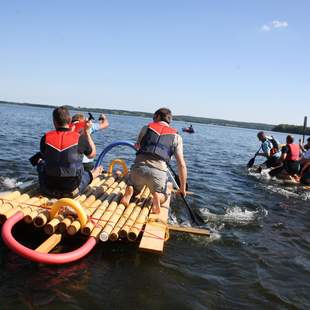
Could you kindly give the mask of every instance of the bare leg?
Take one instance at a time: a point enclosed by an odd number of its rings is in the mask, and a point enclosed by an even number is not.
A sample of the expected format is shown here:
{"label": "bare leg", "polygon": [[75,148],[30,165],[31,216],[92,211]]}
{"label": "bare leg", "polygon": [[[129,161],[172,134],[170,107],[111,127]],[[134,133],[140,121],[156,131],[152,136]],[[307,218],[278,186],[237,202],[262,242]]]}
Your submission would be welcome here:
{"label": "bare leg", "polygon": [[154,193],[153,194],[153,202],[152,206],[151,213],[156,214],[160,214],[160,208],[161,204],[165,202],[166,201],[166,197],[165,195],[161,193],[156,192]]}
{"label": "bare leg", "polygon": [[134,192],[133,186],[127,186],[126,191],[125,189],[125,193],[120,203],[124,205],[126,207],[128,207],[129,204]]}

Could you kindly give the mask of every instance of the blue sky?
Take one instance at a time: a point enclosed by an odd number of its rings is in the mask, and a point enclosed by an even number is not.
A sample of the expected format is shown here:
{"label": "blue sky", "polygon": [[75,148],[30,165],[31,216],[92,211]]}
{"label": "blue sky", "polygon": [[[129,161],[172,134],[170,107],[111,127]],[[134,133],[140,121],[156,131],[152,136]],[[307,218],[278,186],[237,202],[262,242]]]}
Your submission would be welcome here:
{"label": "blue sky", "polygon": [[160,106],[170,107],[175,114],[180,114],[248,121],[275,123],[302,123],[304,115],[309,112],[310,94],[310,0],[234,0],[218,1],[178,0],[68,1],[34,1],[0,0],[0,69],[0,100],[38,103],[138,110],[152,112]]}

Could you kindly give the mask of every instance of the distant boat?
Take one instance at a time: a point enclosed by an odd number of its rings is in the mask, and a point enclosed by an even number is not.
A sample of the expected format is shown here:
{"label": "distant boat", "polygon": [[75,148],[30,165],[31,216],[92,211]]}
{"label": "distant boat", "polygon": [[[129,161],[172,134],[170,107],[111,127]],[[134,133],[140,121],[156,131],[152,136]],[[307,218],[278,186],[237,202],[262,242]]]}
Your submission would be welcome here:
{"label": "distant boat", "polygon": [[182,128],[183,133],[184,132],[191,133],[195,133],[195,131],[192,125],[188,126],[190,127],[186,127]]}

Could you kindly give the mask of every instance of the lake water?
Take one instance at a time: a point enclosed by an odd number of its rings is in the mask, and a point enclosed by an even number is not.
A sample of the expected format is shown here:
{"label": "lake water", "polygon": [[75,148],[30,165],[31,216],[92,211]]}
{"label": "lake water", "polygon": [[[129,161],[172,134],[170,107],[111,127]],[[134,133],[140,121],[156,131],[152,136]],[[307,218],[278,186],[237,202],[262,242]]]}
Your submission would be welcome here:
{"label": "lake water", "polygon": [[[33,309],[60,309],[209,309],[310,309],[310,214],[308,193],[281,186],[264,178],[248,174],[244,166],[259,147],[254,130],[194,124],[197,134],[183,134],[185,155],[188,164],[190,189],[195,194],[187,199],[205,219],[207,227],[211,227],[213,232],[211,238],[172,233],[170,239],[166,244],[164,255],[158,256],[139,252],[136,244],[113,243],[101,244],[90,255],[78,262],[65,266],[48,266],[31,263],[10,252],[0,240],[0,308]],[[37,178],[35,170],[27,159],[38,150],[41,135],[52,128],[51,109],[4,105],[0,105],[0,190],[7,190],[16,184]],[[109,143],[116,140],[134,140],[140,127],[151,120],[137,117],[109,116],[110,128],[103,133],[95,133],[94,138],[99,152]],[[172,204],[171,221],[187,224],[186,212],[181,200],[175,199]],[[107,160],[116,157],[126,158],[129,165],[133,157],[132,150],[124,148],[115,148]],[[180,129],[187,124],[177,122],[173,125]],[[274,134],[283,142],[286,135]]]}

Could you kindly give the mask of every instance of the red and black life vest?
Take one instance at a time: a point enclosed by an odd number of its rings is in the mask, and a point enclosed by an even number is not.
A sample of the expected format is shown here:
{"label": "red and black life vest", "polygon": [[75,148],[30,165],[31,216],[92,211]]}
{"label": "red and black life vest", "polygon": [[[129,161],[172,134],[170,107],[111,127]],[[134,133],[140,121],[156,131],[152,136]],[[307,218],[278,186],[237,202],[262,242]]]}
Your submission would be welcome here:
{"label": "red and black life vest", "polygon": [[300,159],[300,148],[298,144],[287,144],[287,146],[289,150],[287,154],[286,160],[289,161],[299,161]]}
{"label": "red and black life vest", "polygon": [[138,153],[139,154],[150,154],[154,155],[160,159],[168,162],[171,158],[175,151],[174,143],[175,135],[177,134],[177,130],[171,127],[167,124],[163,122],[153,122],[148,125],[148,128],[146,133],[142,139]]}
{"label": "red and black life vest", "polygon": [[77,120],[79,121],[75,121],[70,124],[69,127],[71,130],[76,132],[80,134],[82,134],[84,130],[86,121],[84,120]]}
{"label": "red and black life vest", "polygon": [[76,177],[80,178],[83,171],[82,159],[82,155],[78,151],[78,144],[80,135],[74,131],[59,131],[56,130],[45,133],[45,149],[44,153],[45,165],[44,169],[46,176],[57,177]]}

